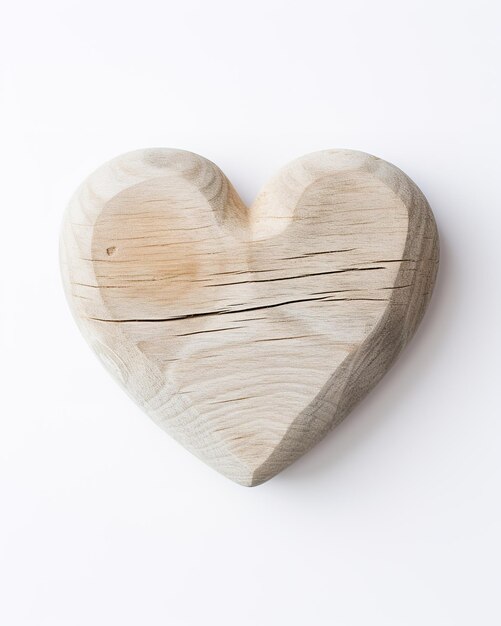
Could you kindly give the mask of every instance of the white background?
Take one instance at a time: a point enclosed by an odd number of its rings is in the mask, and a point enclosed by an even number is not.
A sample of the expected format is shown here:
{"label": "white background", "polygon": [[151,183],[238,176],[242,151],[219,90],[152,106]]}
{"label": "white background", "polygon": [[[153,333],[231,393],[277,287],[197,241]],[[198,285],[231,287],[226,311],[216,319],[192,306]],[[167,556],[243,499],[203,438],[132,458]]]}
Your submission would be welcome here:
{"label": "white background", "polygon": [[[307,0],[223,1],[33,0],[3,3],[0,39],[1,87],[0,115],[1,229],[0,624],[7,626],[450,626],[500,626],[501,614],[500,248],[500,11],[498,1]],[[213,472],[158,429],[117,387],[81,339],[63,297],[58,268],[58,232],[63,210],[76,185],[98,165],[121,152],[148,146],[180,147],[200,153],[218,163],[248,202],[276,169],[305,152],[334,147],[361,149],[396,163],[419,184],[433,207],[441,234],[441,266],[434,299],[416,338],[378,388],[314,450],[271,481],[255,489],[241,488]]]}

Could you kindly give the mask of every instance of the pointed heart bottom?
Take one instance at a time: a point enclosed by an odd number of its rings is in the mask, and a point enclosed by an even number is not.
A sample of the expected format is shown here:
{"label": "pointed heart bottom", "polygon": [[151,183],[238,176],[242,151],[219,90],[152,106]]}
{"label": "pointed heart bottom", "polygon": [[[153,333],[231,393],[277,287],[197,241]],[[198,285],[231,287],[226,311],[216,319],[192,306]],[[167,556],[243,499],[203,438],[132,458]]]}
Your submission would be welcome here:
{"label": "pointed heart bottom", "polygon": [[275,475],[319,441],[377,383],[415,331],[431,295],[438,262],[438,234],[428,203],[414,183],[397,168],[375,157],[359,152],[330,150],[302,157],[283,168],[247,209],[219,168],[200,156],[180,150],[154,149],[125,154],[102,166],[79,188],[66,213],[61,244],[63,276],[68,297],[80,328],[97,354],[129,393],[159,425],[211,466],[242,485],[258,485]]}

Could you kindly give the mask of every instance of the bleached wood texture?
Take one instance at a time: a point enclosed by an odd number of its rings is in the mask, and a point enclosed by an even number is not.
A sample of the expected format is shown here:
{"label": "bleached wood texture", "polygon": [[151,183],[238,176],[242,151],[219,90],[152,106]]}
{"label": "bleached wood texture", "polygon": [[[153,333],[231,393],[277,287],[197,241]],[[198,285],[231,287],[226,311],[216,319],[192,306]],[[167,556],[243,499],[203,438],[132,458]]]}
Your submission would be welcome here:
{"label": "bleached wood texture", "polygon": [[87,179],[73,197],[66,213],[61,242],[62,271],[68,299],[82,332],[103,362],[129,393],[159,425],[211,466],[242,485],[257,485],[278,473],[319,441],[377,383],[415,331],[432,293],[438,262],[438,238],[433,216],[424,195],[406,175],[385,161],[357,151],[329,150],[304,156],[279,171],[248,209],[217,166],[200,156],[180,150],[152,149],[127,153],[102,166]]}

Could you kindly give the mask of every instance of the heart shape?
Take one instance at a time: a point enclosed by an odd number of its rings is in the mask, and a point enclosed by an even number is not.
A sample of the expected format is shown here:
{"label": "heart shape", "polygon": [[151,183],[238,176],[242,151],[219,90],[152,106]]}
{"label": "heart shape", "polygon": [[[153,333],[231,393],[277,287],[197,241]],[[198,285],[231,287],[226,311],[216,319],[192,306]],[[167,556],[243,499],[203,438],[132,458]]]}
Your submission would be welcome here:
{"label": "heart shape", "polygon": [[66,293],[80,329],[100,358],[128,392],[159,425],[209,465],[242,485],[257,485],[271,478],[318,442],[377,383],[416,330],[432,293],[438,262],[438,237],[431,209],[417,186],[395,166],[365,153],[334,149],[304,156],[281,169],[247,209],[223,173],[213,163],[196,154],[178,150],[150,149],[124,154],[97,169],[78,189],[66,212],[61,241],[61,264]]}

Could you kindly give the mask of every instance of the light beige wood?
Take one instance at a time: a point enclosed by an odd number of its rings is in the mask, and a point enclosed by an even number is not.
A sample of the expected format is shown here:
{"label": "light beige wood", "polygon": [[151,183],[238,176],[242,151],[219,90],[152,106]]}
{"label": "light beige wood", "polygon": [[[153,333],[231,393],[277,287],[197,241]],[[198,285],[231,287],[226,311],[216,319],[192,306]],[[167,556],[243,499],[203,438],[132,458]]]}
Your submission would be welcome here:
{"label": "light beige wood", "polygon": [[180,150],[152,149],[127,153],[102,166],[79,187],[66,212],[61,241],[62,272],[67,295],[79,327],[101,360],[128,392],[160,426],[212,467],[242,485],[258,485],[275,475],[319,441],[377,383],[415,331],[432,293],[438,262],[438,239],[434,219],[425,197],[405,174],[385,161],[357,151],[329,150],[304,156],[279,171],[248,209],[216,165],[200,156]]}

